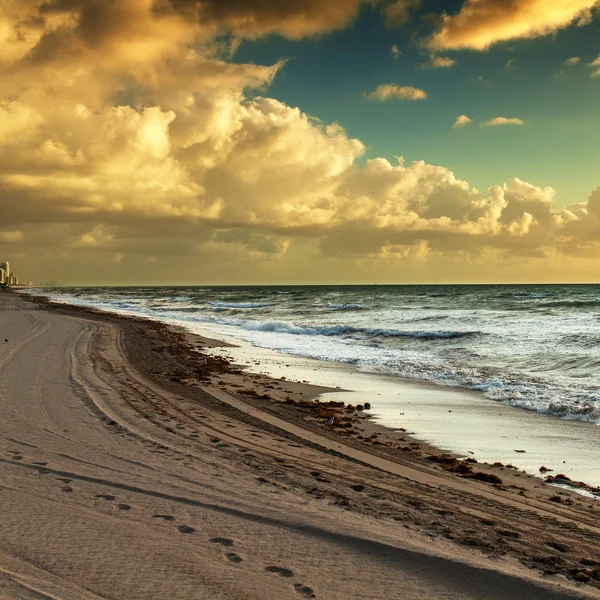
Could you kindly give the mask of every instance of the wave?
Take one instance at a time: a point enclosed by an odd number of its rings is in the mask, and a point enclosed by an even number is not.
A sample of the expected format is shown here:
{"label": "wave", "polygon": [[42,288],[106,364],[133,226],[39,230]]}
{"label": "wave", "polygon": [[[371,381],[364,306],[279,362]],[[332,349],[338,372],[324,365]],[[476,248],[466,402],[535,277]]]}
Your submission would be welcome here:
{"label": "wave", "polygon": [[327,310],[340,311],[348,311],[365,310],[369,310],[373,307],[357,303],[347,303],[343,304],[327,303]]}
{"label": "wave", "polygon": [[435,314],[437,315],[433,315],[409,319],[405,322],[411,323],[426,322],[433,321],[437,321],[444,320],[449,318],[448,315],[439,315]]}
{"label": "wave", "polygon": [[208,303],[215,309],[247,309],[262,308],[272,306],[271,303],[242,302],[232,302],[212,301]]}
{"label": "wave", "polygon": [[545,302],[537,306],[546,308],[551,307],[562,308],[560,307],[569,308],[589,308],[600,307],[600,299],[595,299],[591,300],[565,300]]}
{"label": "wave", "polygon": [[500,298],[544,298],[551,297],[553,294],[540,292],[538,293],[534,292],[530,293],[514,292],[507,294],[501,294],[497,296]]}
{"label": "wave", "polygon": [[442,340],[455,339],[480,335],[479,331],[413,331],[389,329],[366,328],[346,325],[314,326],[302,326],[287,322],[277,321],[243,321],[231,319],[220,319],[205,317],[202,321],[237,327],[253,331],[259,331],[273,333],[280,333],[305,336],[346,337],[353,336],[413,338],[423,340]]}
{"label": "wave", "polygon": [[495,369],[463,368],[446,363],[438,363],[424,362],[418,359],[405,361],[394,368],[389,364],[387,369],[375,368],[375,372],[385,372],[401,377],[417,380],[426,380],[439,385],[457,388],[469,389],[481,392],[487,399],[530,411],[554,416],[567,420],[575,420],[600,425],[600,388],[581,387],[571,384],[566,386],[559,384],[551,378],[547,379],[530,378],[521,374],[512,374],[501,371],[494,373]]}

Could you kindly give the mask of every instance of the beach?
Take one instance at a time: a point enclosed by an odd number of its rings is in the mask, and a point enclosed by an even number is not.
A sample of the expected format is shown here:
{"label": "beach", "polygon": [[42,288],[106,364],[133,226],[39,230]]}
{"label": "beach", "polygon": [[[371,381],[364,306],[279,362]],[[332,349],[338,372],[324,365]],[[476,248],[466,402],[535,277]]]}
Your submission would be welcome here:
{"label": "beach", "polygon": [[[2,533],[0,541],[0,596],[10,598],[144,598],[271,599],[298,598],[600,598],[598,501],[503,465],[489,465],[451,456],[401,431],[387,429],[335,399],[335,390],[245,370],[207,350],[214,342],[160,323],[45,302],[8,292],[0,293],[0,446]],[[315,406],[313,399],[324,394],[334,405]]]}

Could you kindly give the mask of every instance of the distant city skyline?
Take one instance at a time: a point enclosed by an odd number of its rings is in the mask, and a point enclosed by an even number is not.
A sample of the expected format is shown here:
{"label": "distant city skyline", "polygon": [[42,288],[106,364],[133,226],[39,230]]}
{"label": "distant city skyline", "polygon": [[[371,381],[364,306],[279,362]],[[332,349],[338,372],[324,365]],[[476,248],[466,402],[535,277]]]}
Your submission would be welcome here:
{"label": "distant city skyline", "polygon": [[0,256],[12,256],[28,279],[76,284],[199,284],[597,282],[600,269],[600,179],[598,168],[600,73],[600,12],[598,0],[353,0],[265,2],[258,0],[132,0],[126,3],[83,0],[8,0],[0,5],[0,207]]}
{"label": "distant city skyline", "polygon": [[32,281],[27,281],[25,282],[20,280],[19,277],[12,267],[9,261],[0,261],[0,287],[32,286]]}

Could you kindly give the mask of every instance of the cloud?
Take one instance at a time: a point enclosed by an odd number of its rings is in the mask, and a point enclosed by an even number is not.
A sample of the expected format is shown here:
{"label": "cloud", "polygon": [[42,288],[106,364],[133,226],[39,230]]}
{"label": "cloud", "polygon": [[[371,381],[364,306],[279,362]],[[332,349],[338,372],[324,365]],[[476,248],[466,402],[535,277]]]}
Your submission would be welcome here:
{"label": "cloud", "polygon": [[[123,3],[57,1],[44,3],[5,2],[2,31],[21,33],[2,37],[5,61],[0,64],[0,203],[2,207],[1,254],[7,256],[19,245],[19,271],[29,279],[133,283],[137,282],[258,281],[293,281],[340,278],[371,280],[379,273],[398,278],[398,267],[419,264],[415,277],[446,277],[464,264],[481,264],[485,276],[490,274],[489,260],[510,264],[521,256],[566,256],[599,253],[600,193],[566,209],[556,209],[554,190],[513,179],[481,192],[442,165],[375,158],[364,161],[365,146],[337,124],[322,123],[299,109],[269,97],[268,86],[284,65],[235,64],[222,59],[209,27],[219,30],[224,24],[197,23],[194,4],[172,3],[151,11],[148,0]],[[386,83],[372,93],[374,99],[426,99],[425,91]],[[261,7],[255,17],[260,26],[236,25],[239,30],[275,32]],[[488,123],[511,123],[519,120],[496,118]]]}
{"label": "cloud", "polygon": [[466,0],[458,13],[444,16],[441,26],[429,40],[429,46],[436,50],[450,49],[457,50],[462,49],[485,50],[495,44],[509,40],[538,37],[551,34],[574,23],[581,24],[588,22],[592,15],[592,11],[598,4],[597,0]]}
{"label": "cloud", "polygon": [[516,64],[518,61],[518,59],[514,58],[512,58],[508,60],[505,65],[505,68],[513,68]]}
{"label": "cloud", "polygon": [[[243,39],[253,39],[275,33],[293,40],[323,34],[347,26],[357,14],[362,3],[371,4],[380,0],[332,0],[324,4],[318,0],[290,0],[286,2],[267,3],[261,0],[131,0],[125,2],[104,2],[100,0],[5,0],[0,11],[0,55],[4,64],[18,66],[4,76],[18,78],[39,77],[41,73],[63,69],[59,76],[73,77],[75,64],[86,70],[95,69],[98,76],[102,70],[134,74],[136,78],[151,82],[156,76],[155,69],[165,61],[179,59],[189,47],[215,56],[220,50],[224,55]],[[95,86],[103,85],[99,79]]]}
{"label": "cloud", "polygon": [[396,44],[394,44],[391,49],[391,53],[395,61],[396,60],[397,60],[400,55],[401,57],[402,53],[402,52]]}
{"label": "cloud", "polygon": [[513,118],[497,117],[481,124],[484,126],[492,126],[511,125],[515,125],[519,126],[524,125],[524,121],[518,118]]}
{"label": "cloud", "polygon": [[388,25],[394,27],[398,27],[406,24],[410,19],[412,12],[419,8],[421,4],[421,0],[395,0],[393,3],[384,8],[384,16]]}
{"label": "cloud", "polygon": [[347,26],[356,15],[361,4],[372,4],[380,0],[331,0],[325,3],[320,0],[288,0],[284,2],[266,2],[262,0],[157,0],[155,11],[167,14],[174,12],[183,16],[192,22],[199,23],[217,33],[226,32],[239,37],[252,39],[275,33],[291,39],[299,39],[329,32]]}
{"label": "cloud", "polygon": [[465,115],[460,115],[456,120],[453,126],[453,128],[463,128],[468,125],[474,122],[474,121],[467,116]]}
{"label": "cloud", "polygon": [[564,61],[563,65],[564,64],[568,66],[573,66],[578,64],[581,62],[581,58],[576,56],[574,57],[572,57]]}
{"label": "cloud", "polygon": [[[520,126],[525,124],[523,120],[516,118],[497,117],[487,121],[479,122],[480,127],[489,127],[505,125],[516,125]],[[462,115],[458,117],[453,125],[453,128],[458,129],[463,128],[468,125],[476,123],[476,121],[465,115]]]}
{"label": "cloud", "polygon": [[593,69],[592,76],[593,77],[595,77],[600,76],[600,54],[595,60],[589,63],[589,67]]}
{"label": "cloud", "polygon": [[79,241],[79,245],[86,247],[94,247],[107,246],[115,238],[107,229],[104,225],[97,225],[92,230],[81,235]]}
{"label": "cloud", "polygon": [[12,243],[20,241],[24,236],[23,232],[19,231],[0,231],[0,241],[6,243]]}
{"label": "cloud", "polygon": [[432,55],[427,62],[422,64],[422,68],[431,68],[435,69],[442,68],[449,68],[453,67],[457,64],[457,60],[450,57],[444,56],[440,56]]}
{"label": "cloud", "polygon": [[427,99],[428,95],[424,90],[418,88],[407,86],[399,86],[396,84],[383,84],[379,86],[372,92],[365,96],[370,100],[375,101],[386,101],[391,99],[410,100],[410,101],[423,100]]}

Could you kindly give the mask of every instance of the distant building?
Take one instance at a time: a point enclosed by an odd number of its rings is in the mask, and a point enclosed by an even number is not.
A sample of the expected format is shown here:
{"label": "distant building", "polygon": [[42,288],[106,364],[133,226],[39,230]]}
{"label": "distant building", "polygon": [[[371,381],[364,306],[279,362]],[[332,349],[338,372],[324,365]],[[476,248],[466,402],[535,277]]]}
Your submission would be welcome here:
{"label": "distant building", "polygon": [[19,286],[20,282],[18,277],[16,273],[10,269],[10,265],[8,261],[3,261],[5,262],[0,262],[0,287],[6,287]]}

